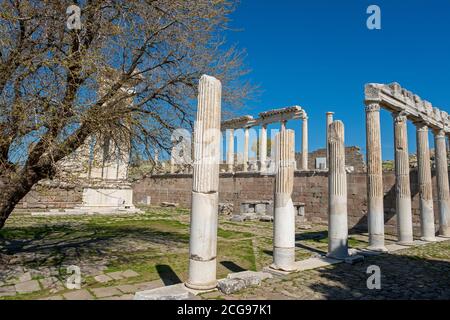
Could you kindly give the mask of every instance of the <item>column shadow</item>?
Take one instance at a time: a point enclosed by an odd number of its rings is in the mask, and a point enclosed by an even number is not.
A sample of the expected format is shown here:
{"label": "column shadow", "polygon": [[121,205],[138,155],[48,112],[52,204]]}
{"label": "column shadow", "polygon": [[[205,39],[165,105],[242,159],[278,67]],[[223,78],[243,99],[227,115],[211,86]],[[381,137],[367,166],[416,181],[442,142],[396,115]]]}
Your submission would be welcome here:
{"label": "column shadow", "polygon": [[182,283],[181,279],[180,279],[170,266],[166,265],[156,265],[155,267],[158,274],[165,286],[177,284]]}

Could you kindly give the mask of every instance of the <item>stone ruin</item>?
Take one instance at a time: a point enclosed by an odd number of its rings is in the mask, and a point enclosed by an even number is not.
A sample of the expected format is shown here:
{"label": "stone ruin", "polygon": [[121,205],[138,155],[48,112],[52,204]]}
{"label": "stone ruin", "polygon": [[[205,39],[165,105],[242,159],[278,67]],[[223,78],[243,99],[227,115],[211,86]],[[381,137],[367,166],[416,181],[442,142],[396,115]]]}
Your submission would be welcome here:
{"label": "stone ruin", "polygon": [[[367,175],[368,190],[367,197],[369,210],[368,215],[369,247],[361,252],[387,251],[384,241],[384,226],[381,149],[379,110],[384,107],[393,112],[395,135],[396,187],[398,218],[398,244],[403,245],[413,245],[412,226],[406,122],[409,117],[417,125],[418,162],[419,170],[421,213],[421,236],[424,241],[436,241],[431,192],[431,171],[427,132],[430,126],[435,132],[440,221],[439,236],[450,237],[449,220],[449,190],[447,156],[445,137],[450,131],[448,115],[397,85],[368,84],[366,88],[366,101],[367,153],[368,162]],[[209,128],[218,128],[220,123],[220,107],[221,84],[217,79],[204,75],[200,80],[197,120],[201,125],[195,129],[196,150],[194,150],[194,175],[193,179],[188,280],[184,285],[190,289],[205,291],[218,287],[225,292],[238,287],[245,288],[245,281],[239,282],[230,275],[218,282],[216,278],[217,254],[219,159],[220,140],[219,136],[204,137]],[[295,211],[292,199],[295,165],[294,130],[287,130],[283,124],[281,130],[275,137],[275,169],[273,255],[273,263],[264,270],[276,274],[302,270],[301,262],[295,261]],[[345,161],[344,123],[328,118],[327,125],[328,208],[328,231],[329,237],[327,258],[309,259],[306,264],[314,263],[319,267],[341,260],[351,263],[364,258],[348,248],[347,171]],[[161,299],[175,288],[182,294],[190,291],[180,286],[173,288],[169,287],[135,293],[135,300]],[[204,160],[211,158],[218,161],[213,163]],[[251,203],[246,203],[245,207],[249,210]],[[257,211],[258,202],[253,210]]]}

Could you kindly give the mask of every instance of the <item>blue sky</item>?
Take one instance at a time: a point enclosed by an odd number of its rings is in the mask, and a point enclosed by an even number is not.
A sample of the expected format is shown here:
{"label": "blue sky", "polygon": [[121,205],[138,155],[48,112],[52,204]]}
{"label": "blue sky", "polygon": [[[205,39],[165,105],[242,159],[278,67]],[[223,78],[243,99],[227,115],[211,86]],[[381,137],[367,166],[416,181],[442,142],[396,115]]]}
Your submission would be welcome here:
{"label": "blue sky", "polygon": [[[343,120],[346,127],[346,145],[359,145],[365,155],[364,84],[369,82],[388,83],[395,81],[444,110],[450,111],[450,0],[392,0],[386,1],[338,0],[242,0],[232,18],[231,26],[239,31],[227,32],[229,43],[236,43],[247,51],[246,63],[252,71],[248,77],[254,83],[260,86],[262,92],[255,101],[250,101],[242,114],[256,115],[260,111],[292,105],[299,105],[305,108],[309,115],[309,142],[311,151],[325,146],[325,112],[335,111],[335,119]],[[381,115],[383,159],[393,159],[393,136],[392,117],[384,110]],[[382,30],[370,30],[366,27],[367,7],[374,4],[381,8]],[[301,121],[292,121],[287,127],[296,130],[296,149],[300,150]],[[413,124],[408,125],[410,152],[415,152],[415,130]],[[430,133],[430,145],[433,146],[433,139]]]}

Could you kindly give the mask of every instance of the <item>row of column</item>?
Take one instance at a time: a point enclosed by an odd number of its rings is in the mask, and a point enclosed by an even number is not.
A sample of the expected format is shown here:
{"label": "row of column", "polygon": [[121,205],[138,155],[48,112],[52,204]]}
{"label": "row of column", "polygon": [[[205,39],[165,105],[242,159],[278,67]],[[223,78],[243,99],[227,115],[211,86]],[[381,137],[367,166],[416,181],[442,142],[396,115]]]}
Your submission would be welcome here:
{"label": "row of column", "polygon": [[[384,222],[382,166],[380,120],[379,112],[381,107],[377,102],[366,105],[366,145],[367,149],[368,207],[369,249],[380,251],[384,251]],[[396,203],[398,238],[399,243],[406,245],[413,243],[413,231],[409,171],[409,160],[407,130],[407,116],[401,112],[393,114],[394,123],[396,192]],[[428,139],[428,125],[422,122],[415,122],[417,137],[418,176],[420,211],[421,239],[427,241],[435,241],[435,223],[433,205],[430,154]],[[439,213],[439,236],[450,237],[450,193],[449,189],[447,155],[445,136],[444,130],[434,130],[435,143],[437,184]]]}
{"label": "row of column", "polygon": [[[261,126],[259,133],[259,152],[260,172],[266,172],[268,162],[267,159],[267,123]],[[301,170],[308,170],[308,117],[304,117],[302,120],[302,147]],[[234,160],[235,155],[234,150],[234,129],[228,129],[227,150],[227,163],[229,173],[234,171]],[[244,139],[243,162],[243,171],[248,172],[249,152],[249,127],[244,127]],[[285,130],[287,121],[283,121],[281,124],[281,130]]]}

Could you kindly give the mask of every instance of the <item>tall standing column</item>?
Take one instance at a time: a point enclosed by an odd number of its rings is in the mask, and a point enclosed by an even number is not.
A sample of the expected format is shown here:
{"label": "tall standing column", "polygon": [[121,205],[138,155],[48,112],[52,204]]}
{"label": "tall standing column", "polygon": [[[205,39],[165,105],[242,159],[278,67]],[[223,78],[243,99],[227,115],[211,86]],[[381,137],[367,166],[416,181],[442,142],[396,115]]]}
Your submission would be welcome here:
{"label": "tall standing column", "polygon": [[437,130],[434,132],[435,136],[435,152],[436,166],[437,184],[439,212],[439,236],[446,237],[450,237],[450,194],[448,176],[448,166],[446,144],[446,138],[444,130]]}
{"label": "tall standing column", "polygon": [[227,152],[227,156],[228,172],[233,172],[234,170],[234,129],[229,129],[228,132],[228,137]]}
{"label": "tall standing column", "polygon": [[248,171],[249,153],[249,129],[250,128],[246,127],[244,133],[244,141],[243,160],[243,171],[246,172]]}
{"label": "tall standing column", "polygon": [[393,113],[394,125],[395,162],[396,190],[397,231],[399,244],[408,245],[413,245],[413,235],[412,214],[411,203],[410,180],[409,157],[407,131],[407,116],[401,113]]}
{"label": "tall standing column", "polygon": [[428,128],[426,124],[422,123],[416,123],[417,133],[417,147],[418,169],[419,196],[420,208],[421,232],[422,240],[429,241],[435,241],[435,227],[432,191],[432,184],[430,160],[430,155],[428,137]]}
{"label": "tall standing column", "polygon": [[369,245],[368,249],[376,251],[387,251],[384,244],[384,217],[383,198],[382,163],[381,144],[380,121],[380,107],[378,103],[371,103],[366,106],[366,138],[367,160],[367,183],[368,205],[368,219]]}
{"label": "tall standing column", "polygon": [[286,130],[286,126],[287,122],[288,121],[285,120],[281,121],[281,131],[285,131]]}
{"label": "tall standing column", "polygon": [[262,125],[260,131],[260,145],[259,149],[260,167],[260,171],[262,172],[266,172],[267,166],[267,161],[266,163],[267,155],[267,125]]}
{"label": "tall standing column", "polygon": [[218,188],[219,182],[220,138],[221,100],[221,82],[213,77],[202,75],[199,84],[198,106],[194,136],[194,160],[192,204],[190,227],[189,270],[186,285],[190,288],[202,290],[211,289],[217,285],[216,276],[217,227],[218,223]]}
{"label": "tall standing column", "polygon": [[334,112],[327,112],[326,115],[326,167],[328,170],[329,166],[329,150],[328,146],[329,136],[329,127],[332,122],[333,122],[333,118]]}
{"label": "tall standing column", "polygon": [[175,147],[173,147],[171,152],[170,161],[170,173],[173,174],[175,173],[175,169],[176,165],[175,160],[175,151],[176,153]]}
{"label": "tall standing column", "polygon": [[328,183],[329,189],[329,195],[328,240],[328,256],[337,259],[345,259],[348,255],[348,233],[347,200],[347,183],[345,165],[344,124],[340,121],[334,121],[329,128],[329,154],[330,158],[329,163]]}
{"label": "tall standing column", "polygon": [[302,170],[308,170],[308,118],[306,115],[303,119],[302,124]]}
{"label": "tall standing column", "polygon": [[291,196],[293,189],[295,154],[294,130],[283,130],[275,136],[275,162],[276,168],[275,189],[274,200],[275,198],[274,221],[274,237],[273,262],[271,268],[289,271],[294,269],[295,257],[295,214]]}

